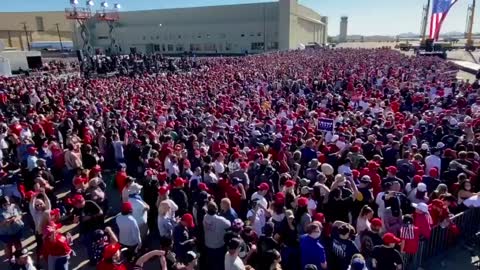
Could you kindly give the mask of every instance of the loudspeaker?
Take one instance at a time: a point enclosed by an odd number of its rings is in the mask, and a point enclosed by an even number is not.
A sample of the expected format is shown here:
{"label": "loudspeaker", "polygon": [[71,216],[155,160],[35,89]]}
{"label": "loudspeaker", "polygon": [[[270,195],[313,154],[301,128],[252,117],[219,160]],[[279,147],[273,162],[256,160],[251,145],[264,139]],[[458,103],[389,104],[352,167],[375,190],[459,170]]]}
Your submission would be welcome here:
{"label": "loudspeaker", "polygon": [[428,52],[433,52],[434,50],[434,39],[426,39],[425,42],[425,50]]}
{"label": "loudspeaker", "polygon": [[83,51],[81,50],[76,50],[76,53],[78,61],[82,62],[84,57],[83,56]]}

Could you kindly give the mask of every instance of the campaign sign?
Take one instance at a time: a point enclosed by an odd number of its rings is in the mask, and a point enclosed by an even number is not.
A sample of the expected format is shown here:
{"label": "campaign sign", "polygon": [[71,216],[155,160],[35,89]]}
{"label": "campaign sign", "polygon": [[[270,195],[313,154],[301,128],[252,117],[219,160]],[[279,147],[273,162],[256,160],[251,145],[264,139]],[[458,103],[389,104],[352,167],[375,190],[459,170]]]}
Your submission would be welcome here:
{"label": "campaign sign", "polygon": [[322,131],[328,132],[330,131],[331,133],[334,129],[334,121],[333,119],[323,118],[319,118],[318,123],[318,129]]}

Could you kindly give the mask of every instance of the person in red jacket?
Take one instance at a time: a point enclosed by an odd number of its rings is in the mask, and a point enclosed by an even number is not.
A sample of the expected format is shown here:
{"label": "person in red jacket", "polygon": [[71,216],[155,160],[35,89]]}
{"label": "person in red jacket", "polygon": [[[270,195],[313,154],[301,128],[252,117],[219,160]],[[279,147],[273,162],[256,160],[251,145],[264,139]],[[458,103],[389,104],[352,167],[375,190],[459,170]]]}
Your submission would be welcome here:
{"label": "person in red jacket", "polygon": [[445,202],[439,199],[434,199],[429,205],[429,211],[432,221],[432,226],[436,226],[442,224],[449,224],[449,217],[450,215],[449,210]]}
{"label": "person in red jacket", "polygon": [[69,270],[69,261],[72,250],[70,244],[70,239],[69,239],[58,231],[56,225],[53,223],[47,226],[44,233],[43,254],[44,258],[46,258],[48,262],[48,269],[56,269]]}
{"label": "person in red jacket", "polygon": [[370,161],[368,164],[368,175],[370,178],[372,182],[372,186],[373,192],[374,197],[376,197],[378,193],[380,193],[382,190],[381,182],[381,178],[378,172],[379,164],[373,161]]}
{"label": "person in red jacket", "polygon": [[113,243],[106,246],[105,246],[102,259],[95,269],[100,270],[127,270],[127,266],[123,263],[120,262],[121,251],[121,245],[118,243]]}
{"label": "person in red jacket", "polygon": [[115,181],[117,189],[120,193],[122,192],[127,183],[127,180],[128,176],[126,172],[126,166],[124,166],[122,165],[117,173],[115,177]]}
{"label": "person in red jacket", "polygon": [[431,225],[432,221],[429,213],[428,206],[424,203],[419,203],[417,204],[412,204],[412,206],[416,209],[413,215],[414,223],[415,226],[419,228],[420,236],[427,240],[430,238],[431,234]]}

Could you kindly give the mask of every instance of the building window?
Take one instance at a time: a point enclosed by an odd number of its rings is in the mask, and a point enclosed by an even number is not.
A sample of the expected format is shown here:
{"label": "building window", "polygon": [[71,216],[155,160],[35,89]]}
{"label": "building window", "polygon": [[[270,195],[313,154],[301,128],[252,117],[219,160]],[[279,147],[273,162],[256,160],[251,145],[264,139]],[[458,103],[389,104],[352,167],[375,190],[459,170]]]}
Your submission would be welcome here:
{"label": "building window", "polygon": [[205,43],[204,46],[204,50],[207,51],[216,51],[216,44],[214,43]]}
{"label": "building window", "polygon": [[226,43],[225,47],[225,51],[230,51],[232,48],[232,44],[230,43]]}
{"label": "building window", "polygon": [[199,39],[203,37],[200,35],[198,35],[197,38],[199,38]]}
{"label": "building window", "polygon": [[207,33],[206,38],[210,38],[210,34],[208,34]]}
{"label": "building window", "polygon": [[178,39],[181,39],[183,37],[180,35],[178,35]]}
{"label": "building window", "polygon": [[251,50],[263,50],[264,48],[264,43],[262,42],[254,42],[256,43],[251,43]]}
{"label": "building window", "polygon": [[143,40],[146,40],[146,36],[143,36]]}
{"label": "building window", "polygon": [[255,36],[253,32],[252,34],[251,32],[250,37],[254,37]]}
{"label": "building window", "polygon": [[219,38],[223,38],[222,39],[226,38],[226,34],[225,33],[221,33],[220,35],[219,33]]}
{"label": "building window", "polygon": [[97,39],[100,40],[106,40],[110,38],[107,36],[98,36]]}
{"label": "building window", "polygon": [[154,46],[154,51],[156,52],[160,51],[160,45],[156,44]]}
{"label": "building window", "polygon": [[245,37],[245,34],[241,34],[241,37]]}
{"label": "building window", "polygon": [[160,38],[160,36],[156,36],[156,39],[159,40]]}
{"label": "building window", "polygon": [[44,23],[43,18],[44,17],[39,16],[35,17],[37,29],[37,31],[41,32],[45,31],[44,27]]}
{"label": "building window", "polygon": [[176,51],[179,52],[183,52],[184,50],[184,46],[181,44],[177,44],[176,47]]}
{"label": "building window", "polygon": [[262,33],[258,32],[257,35],[259,37],[263,36],[262,35]]}
{"label": "building window", "polygon": [[278,49],[278,42],[270,42],[267,47],[269,50],[274,49],[272,50]]}
{"label": "building window", "polygon": [[162,51],[165,52],[166,50],[165,44],[162,44]]}
{"label": "building window", "polygon": [[218,47],[218,51],[223,51],[223,44],[219,44]]}
{"label": "building window", "polygon": [[174,45],[172,44],[168,44],[167,47],[168,51],[171,52],[169,51],[174,51]]}
{"label": "building window", "polygon": [[190,51],[194,52],[197,51],[201,51],[201,45],[199,44],[190,44]]}

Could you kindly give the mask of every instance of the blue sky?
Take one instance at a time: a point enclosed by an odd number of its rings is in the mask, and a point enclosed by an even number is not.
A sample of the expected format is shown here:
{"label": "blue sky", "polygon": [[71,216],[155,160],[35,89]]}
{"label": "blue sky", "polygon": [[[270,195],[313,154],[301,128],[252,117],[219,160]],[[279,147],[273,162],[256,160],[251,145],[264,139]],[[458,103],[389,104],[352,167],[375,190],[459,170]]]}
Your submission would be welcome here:
{"label": "blue sky", "polygon": [[[338,35],[340,16],[349,16],[349,34],[361,34],[365,35],[384,34],[395,34],[409,32],[419,33],[422,7],[428,0],[299,0],[299,3],[312,8],[321,14],[329,17],[329,35]],[[134,10],[181,7],[203,6],[229,4],[263,2],[272,2],[263,0],[178,0],[174,1],[160,0],[109,0],[121,4],[123,10]],[[0,11],[29,11],[62,10],[69,5],[69,0],[20,0],[22,4],[13,0],[1,0]],[[452,9],[443,27],[442,32],[453,31],[463,32],[465,28],[467,8],[472,0],[459,0]],[[480,24],[479,12],[477,12],[476,26]],[[474,27],[474,31],[479,32],[480,27]],[[97,5],[102,0],[96,0]],[[79,0],[82,4],[85,0]]]}

